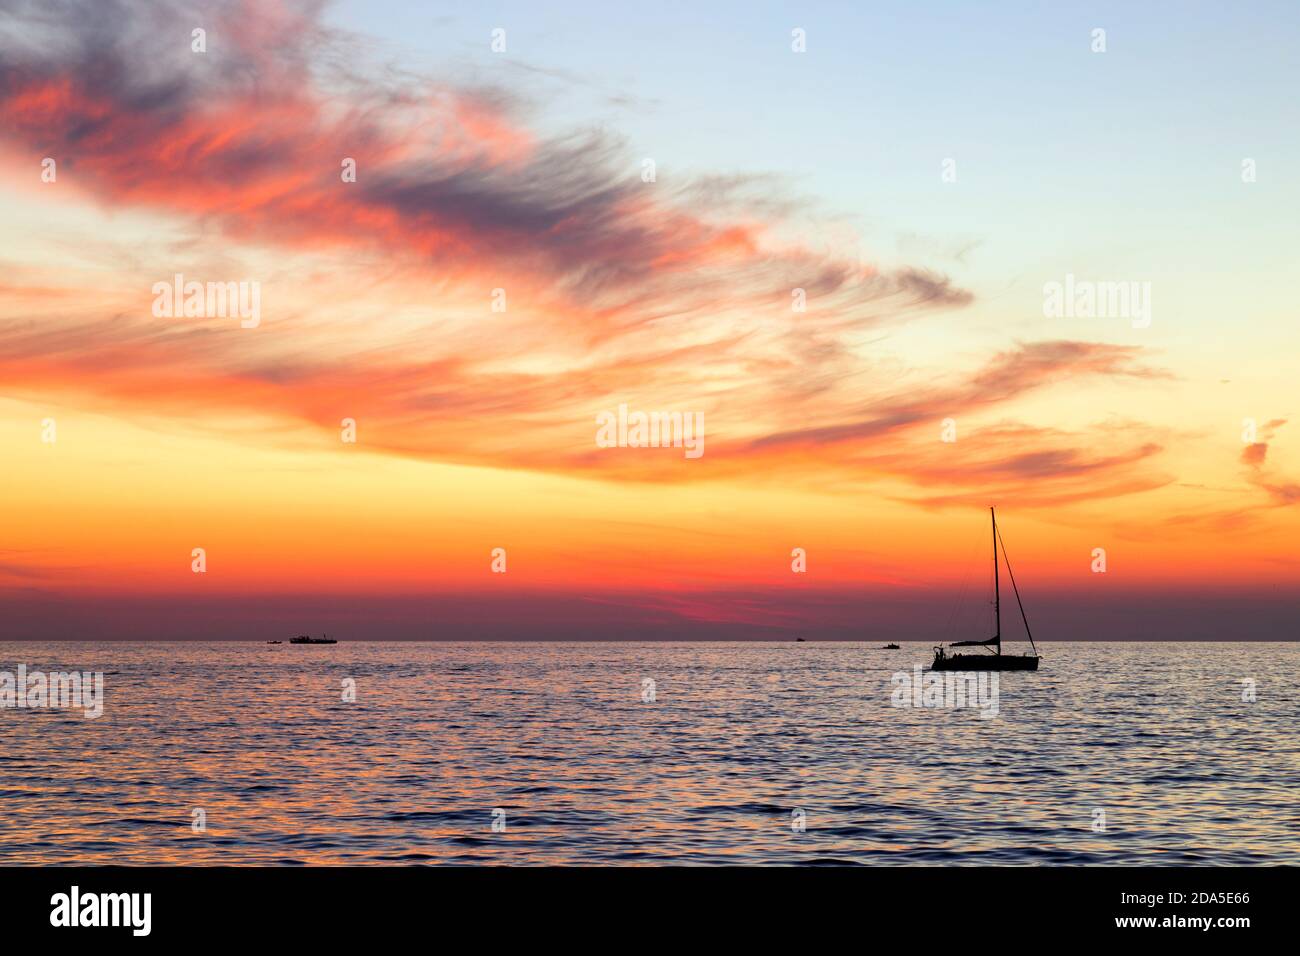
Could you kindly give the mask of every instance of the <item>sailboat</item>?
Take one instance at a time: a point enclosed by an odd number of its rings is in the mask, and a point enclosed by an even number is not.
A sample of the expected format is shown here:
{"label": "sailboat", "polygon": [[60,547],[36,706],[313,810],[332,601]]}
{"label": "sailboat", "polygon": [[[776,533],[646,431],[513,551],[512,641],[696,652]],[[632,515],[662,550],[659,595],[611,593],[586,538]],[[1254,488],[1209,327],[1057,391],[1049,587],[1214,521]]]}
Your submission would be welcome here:
{"label": "sailboat", "polygon": [[[953,642],[949,647],[983,647],[986,653],[949,654],[942,645],[935,648],[935,656],[931,671],[1037,671],[1039,660],[1004,544],[997,527],[994,509],[990,507],[993,544],[994,635],[986,640],[973,640]],[[998,550],[1000,546],[1032,652],[1026,655],[1010,655],[1002,653],[1001,643],[1000,592]]]}

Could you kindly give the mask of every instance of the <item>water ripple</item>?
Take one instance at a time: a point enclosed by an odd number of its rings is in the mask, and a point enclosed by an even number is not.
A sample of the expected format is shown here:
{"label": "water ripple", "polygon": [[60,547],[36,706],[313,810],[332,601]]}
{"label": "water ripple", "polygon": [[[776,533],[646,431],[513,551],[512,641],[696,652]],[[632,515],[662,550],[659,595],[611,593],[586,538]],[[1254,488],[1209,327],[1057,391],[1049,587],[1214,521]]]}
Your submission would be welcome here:
{"label": "water ripple", "polygon": [[[105,671],[105,713],[99,720],[50,710],[0,710],[0,864],[864,864],[1300,864],[1294,789],[1300,770],[1298,670],[1300,648],[1290,644],[1048,644],[1040,673],[1001,675],[998,717],[984,721],[976,711],[892,707],[890,676],[926,659],[920,645],[893,652],[852,644],[366,644],[305,648],[232,643],[207,644],[0,643],[0,668]],[[1257,682],[1257,700],[1242,700],[1246,677]],[[356,681],[356,701],[342,699],[345,678]],[[641,699],[646,677],[656,682],[653,702]],[[194,811],[202,809],[207,830],[194,832]]]}

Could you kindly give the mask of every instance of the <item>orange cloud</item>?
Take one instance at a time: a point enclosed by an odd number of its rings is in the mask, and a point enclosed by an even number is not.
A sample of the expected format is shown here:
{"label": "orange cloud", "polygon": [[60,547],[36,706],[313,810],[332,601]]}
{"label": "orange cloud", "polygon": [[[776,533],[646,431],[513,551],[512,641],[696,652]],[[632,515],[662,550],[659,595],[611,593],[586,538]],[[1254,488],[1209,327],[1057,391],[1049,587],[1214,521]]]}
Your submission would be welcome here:
{"label": "orange cloud", "polygon": [[[249,336],[208,323],[155,319],[128,296],[106,308],[102,289],[40,296],[38,283],[0,296],[0,371],[18,396],[62,392],[92,395],[110,406],[193,419],[221,409],[336,429],[343,415],[364,422],[366,448],[436,460],[638,480],[694,481],[803,474],[825,484],[883,476],[942,491],[921,503],[961,502],[997,490],[1047,504],[1154,488],[1166,479],[1144,470],[1159,442],[1096,453],[1055,432],[1022,430],[1023,448],[993,430],[941,464],[930,442],[907,437],[947,416],[995,407],[1062,381],[1091,377],[1159,379],[1134,348],[1065,341],[1026,343],[1003,351],[957,382],[892,394],[873,382],[860,346],[864,333],[972,300],[946,277],[908,266],[884,273],[851,257],[820,253],[774,239],[787,207],[759,180],[703,178],[672,187],[646,182],[610,136],[541,136],[522,124],[511,93],[420,81],[395,86],[332,66],[347,61],[348,41],[319,24],[315,4],[220,5],[214,21],[228,48],[208,61],[178,50],[169,30],[189,23],[173,4],[125,4],[107,19],[81,19],[74,4],[55,5],[50,31],[8,37],[0,88],[5,148],[59,157],[65,181],[111,206],[165,213],[246,244],[322,256],[340,275],[297,282],[298,309],[309,314],[313,295],[355,298],[357,312],[435,292],[447,313],[504,282],[515,304],[485,331],[468,322],[399,331],[367,314],[326,324],[302,316],[283,319],[276,334]],[[677,450],[613,456],[594,446],[595,415],[627,401],[647,410],[701,411],[707,419],[709,457],[688,465]],[[170,254],[120,278],[141,288],[182,268]],[[347,287],[376,260],[357,256],[375,254],[391,278],[360,295]],[[345,156],[358,162],[355,184],[339,177]],[[791,310],[792,289],[804,291],[808,311]]]}

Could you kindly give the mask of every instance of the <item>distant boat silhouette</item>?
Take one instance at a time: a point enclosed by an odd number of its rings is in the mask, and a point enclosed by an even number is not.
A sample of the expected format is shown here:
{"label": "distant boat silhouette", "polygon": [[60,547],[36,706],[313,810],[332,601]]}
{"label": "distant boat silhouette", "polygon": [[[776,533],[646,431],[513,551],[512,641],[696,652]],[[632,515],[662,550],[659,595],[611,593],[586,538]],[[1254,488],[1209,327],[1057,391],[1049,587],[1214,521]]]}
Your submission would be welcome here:
{"label": "distant boat silhouette", "polygon": [[[997,528],[994,509],[990,507],[993,543],[994,597],[994,636],[986,640],[974,640],[953,642],[950,647],[983,647],[992,651],[985,654],[960,654],[948,655],[942,645],[935,647],[935,657],[930,670],[937,671],[1005,671],[1018,670],[1037,671],[1039,660],[1005,548]],[[1003,655],[1001,649],[1000,592],[998,569],[998,550],[1000,544],[1003,556],[1033,653],[1028,655]]]}
{"label": "distant boat silhouette", "polygon": [[336,644],[337,640],[329,639],[326,635],[319,639],[301,635],[290,640],[289,644],[300,645],[309,644],[311,645]]}
{"label": "distant boat silhouette", "polygon": [[880,649],[900,649],[900,645],[893,643],[889,643],[885,645]]}
{"label": "distant boat silhouette", "polygon": [[799,637],[801,638],[796,638],[796,642],[805,642],[805,638]]}
{"label": "distant boat silhouette", "polygon": [[277,641],[267,641],[266,643],[269,645],[278,645],[284,643],[281,641],[275,640]]}

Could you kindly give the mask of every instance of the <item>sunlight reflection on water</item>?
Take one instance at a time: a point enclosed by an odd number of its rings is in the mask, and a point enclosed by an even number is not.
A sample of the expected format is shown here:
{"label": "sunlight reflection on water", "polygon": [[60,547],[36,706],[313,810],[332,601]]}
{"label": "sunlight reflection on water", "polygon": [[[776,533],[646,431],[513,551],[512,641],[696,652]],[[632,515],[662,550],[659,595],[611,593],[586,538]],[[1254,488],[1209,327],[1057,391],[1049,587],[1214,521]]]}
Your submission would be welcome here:
{"label": "sunlight reflection on water", "polygon": [[[598,644],[343,643],[329,648],[230,644],[0,643],[0,669],[103,670],[106,686],[105,716],[89,721],[75,711],[0,709],[0,863],[479,863],[512,864],[629,863],[1300,863],[1296,676],[1300,650],[1293,644],[1046,644],[1038,674],[1001,674],[999,717],[981,721],[977,711],[891,707],[891,673],[928,661],[928,647],[822,643]],[[343,678],[356,680],[357,702],[341,701]],[[1256,702],[1242,702],[1243,678],[1258,682]],[[192,809],[205,810],[207,832],[191,831]],[[790,828],[794,808],[806,811],[806,832]],[[506,830],[492,832],[492,809],[505,810]],[[655,680],[655,701],[641,700],[646,677]],[[1106,833],[1092,831],[1097,808],[1105,811]]]}

